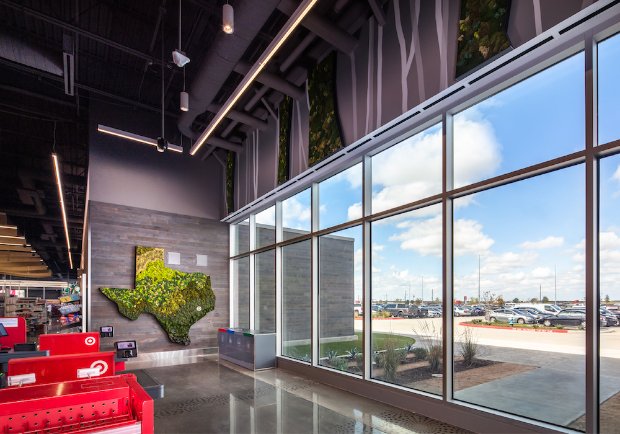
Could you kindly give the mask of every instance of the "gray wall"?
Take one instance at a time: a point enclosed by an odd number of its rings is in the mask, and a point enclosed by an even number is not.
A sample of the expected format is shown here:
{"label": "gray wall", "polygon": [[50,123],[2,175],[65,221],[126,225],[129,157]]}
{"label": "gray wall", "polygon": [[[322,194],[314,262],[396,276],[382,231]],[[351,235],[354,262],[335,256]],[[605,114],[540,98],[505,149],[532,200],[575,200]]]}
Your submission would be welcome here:
{"label": "gray wall", "polygon": [[[229,326],[229,306],[228,225],[217,221],[201,218],[106,203],[90,201],[91,248],[91,317],[89,330],[97,332],[100,326],[111,325],[115,327],[115,339],[103,339],[102,348],[111,348],[113,340],[137,339],[140,351],[178,350],[188,348],[169,342],[167,335],[152,315],[143,314],[134,322],[119,314],[116,304],[101,294],[98,288],[107,287],[133,288],[135,279],[135,246],[163,247],[166,253],[172,251],[181,253],[181,265],[167,266],[185,272],[201,272],[209,275],[216,298],[215,308],[190,329],[191,348],[217,347],[217,328]],[[206,254],[208,258],[208,267],[196,267],[196,254]]]}
{"label": "gray wall", "polygon": [[[224,215],[223,178],[223,169],[215,158],[211,158],[204,162],[195,157],[170,151],[158,153],[154,147],[134,142],[97,132],[97,124],[101,124],[157,139],[160,134],[160,121],[157,116],[139,112],[93,100],[90,109],[90,123],[89,192],[91,200],[204,218],[219,219]],[[175,139],[174,128],[168,128],[170,142],[181,143]]]}

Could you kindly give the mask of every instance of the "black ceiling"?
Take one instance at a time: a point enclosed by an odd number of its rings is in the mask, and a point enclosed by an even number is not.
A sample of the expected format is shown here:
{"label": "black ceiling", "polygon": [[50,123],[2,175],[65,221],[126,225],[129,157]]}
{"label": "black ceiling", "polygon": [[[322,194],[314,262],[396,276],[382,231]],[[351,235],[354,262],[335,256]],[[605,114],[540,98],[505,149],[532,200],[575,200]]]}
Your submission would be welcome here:
{"label": "black ceiling", "polygon": [[[80,262],[88,164],[88,103],[95,98],[154,112],[160,111],[161,85],[161,37],[163,33],[165,100],[167,117],[179,117],[178,100],[183,81],[182,71],[171,63],[170,52],[178,46],[178,1],[132,0],[0,0],[0,42],[21,44],[36,48],[41,55],[62,66],[63,36],[75,38],[75,96],[65,96],[63,76],[29,66],[25,62],[0,56],[0,213],[4,212],[37,251],[55,276],[74,277]],[[221,11],[225,0],[184,0],[182,4],[182,48],[192,60],[186,69],[186,81],[189,88],[210,48],[210,44],[221,31]],[[241,61],[252,65],[289,18],[276,8],[247,49]],[[362,2],[355,0],[321,0],[315,8],[316,13],[331,23],[337,23],[347,9],[353,9],[365,20],[371,12],[368,2],[376,8],[377,0]],[[70,271],[51,157],[53,150],[60,156],[75,269]],[[304,73],[332,46],[317,37],[311,46],[295,59],[292,69]],[[277,66],[310,31],[300,27],[268,68],[277,73]],[[218,93],[214,104],[223,104],[243,76],[232,71]],[[227,133],[227,139],[242,142],[247,130],[239,123]],[[195,119],[193,129],[200,132],[214,115],[207,111]],[[246,113],[264,120],[269,114],[260,103]],[[265,93],[265,102],[274,106],[282,95],[271,89]],[[237,107],[239,112],[254,92],[250,91]],[[167,139],[178,143],[179,131]],[[258,0],[251,7],[260,8],[262,2]],[[219,131],[229,126],[227,120]]]}

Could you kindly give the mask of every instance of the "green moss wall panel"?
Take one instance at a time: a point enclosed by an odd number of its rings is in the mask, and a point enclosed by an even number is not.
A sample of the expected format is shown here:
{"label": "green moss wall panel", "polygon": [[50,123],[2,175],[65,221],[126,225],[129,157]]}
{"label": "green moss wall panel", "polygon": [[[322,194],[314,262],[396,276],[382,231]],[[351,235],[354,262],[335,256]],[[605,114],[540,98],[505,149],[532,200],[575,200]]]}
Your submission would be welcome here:
{"label": "green moss wall panel", "polygon": [[278,143],[279,147],[278,154],[278,184],[281,184],[287,181],[290,177],[290,166],[291,126],[293,101],[291,97],[285,96],[279,107],[279,134]]}
{"label": "green moss wall panel", "polygon": [[226,200],[227,212],[230,213],[234,211],[234,205],[235,183],[236,156],[234,152],[228,151],[227,155],[226,168]]}
{"label": "green moss wall panel", "polygon": [[331,155],[343,147],[336,103],[335,81],[336,73],[336,54],[332,53],[314,68],[310,74],[308,81],[308,92],[310,105],[309,122],[309,165],[311,166]]}
{"label": "green moss wall panel", "polygon": [[[142,314],[135,320],[131,320],[119,312],[118,306],[100,291],[101,287],[116,288],[125,291],[135,288],[136,246],[150,246],[163,248],[164,252],[179,252],[181,259],[181,265],[162,264],[174,274],[179,273],[190,274],[199,273],[203,276],[209,276],[211,288],[215,297],[214,310],[199,318],[189,330],[190,348],[217,348],[217,329],[229,325],[229,274],[228,255],[229,237],[228,226],[218,221],[119,205],[91,201],[89,211],[91,247],[91,314],[90,331],[98,331],[100,326],[111,325],[115,327],[115,339],[102,340],[102,350],[112,349],[114,340],[137,339],[141,351],[162,351],[186,348],[171,342],[165,330],[152,314]],[[208,255],[208,267],[196,267],[196,254]],[[202,306],[198,314],[209,308],[206,300]],[[145,265],[139,263],[140,270]]]}
{"label": "green moss wall panel", "polygon": [[191,342],[189,335],[190,328],[198,321],[214,309],[215,296],[211,287],[211,278],[203,273],[186,273],[164,266],[164,248],[137,246],[135,261],[136,265],[135,276],[135,285],[133,289],[103,287],[100,291],[117,305],[120,313],[131,320],[137,320],[142,313],[153,315],[167,334],[171,342],[188,346]]}
{"label": "green moss wall panel", "polygon": [[510,47],[510,41],[507,34],[511,0],[462,0],[461,7],[461,16],[459,22],[459,35],[458,40],[456,73],[457,77],[473,69],[504,50]]}

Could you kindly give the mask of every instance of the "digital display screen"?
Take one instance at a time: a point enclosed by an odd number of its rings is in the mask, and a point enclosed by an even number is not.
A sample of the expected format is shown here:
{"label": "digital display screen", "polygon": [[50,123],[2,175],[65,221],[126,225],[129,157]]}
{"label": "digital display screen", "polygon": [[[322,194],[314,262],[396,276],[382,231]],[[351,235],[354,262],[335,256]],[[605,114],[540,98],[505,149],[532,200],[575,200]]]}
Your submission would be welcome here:
{"label": "digital display screen", "polygon": [[134,341],[123,341],[121,342],[117,342],[116,344],[116,348],[119,350],[135,349],[136,347],[136,342]]}
{"label": "digital display screen", "polygon": [[110,333],[113,332],[113,327],[111,326],[104,326],[100,327],[100,332],[106,333]]}

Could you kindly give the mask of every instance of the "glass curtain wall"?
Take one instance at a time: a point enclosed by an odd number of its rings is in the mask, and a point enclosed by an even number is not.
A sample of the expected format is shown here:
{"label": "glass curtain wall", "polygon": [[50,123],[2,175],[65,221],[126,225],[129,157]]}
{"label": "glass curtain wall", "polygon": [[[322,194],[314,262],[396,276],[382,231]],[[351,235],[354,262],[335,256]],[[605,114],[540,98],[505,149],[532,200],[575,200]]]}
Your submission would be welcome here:
{"label": "glass curtain wall", "polygon": [[[599,248],[600,313],[606,319],[606,327],[601,327],[599,335],[600,349],[600,380],[599,384],[600,418],[600,432],[618,432],[618,422],[620,415],[620,347],[614,336],[618,334],[620,319],[620,154],[601,159],[599,167],[600,203],[598,240]],[[601,42],[598,46],[598,129],[599,145],[605,145],[620,139],[620,84],[618,80],[618,72],[620,68],[620,35],[616,35]]]}
{"label": "glass curtain wall", "polygon": [[[553,65],[546,65],[517,82],[510,82],[487,97],[443,112],[395,143],[313,183],[313,187],[280,200],[282,220],[275,222],[275,207],[254,215],[256,248],[249,251],[249,220],[237,224],[232,252],[234,322],[256,327],[265,317],[263,309],[281,310],[280,344],[282,356],[409,390],[412,395],[421,393],[504,415],[524,417],[533,422],[580,431],[586,430],[586,411],[594,398],[585,386],[595,360],[599,358],[600,432],[614,432],[620,412],[620,357],[614,331],[620,322],[620,288],[617,284],[620,259],[620,126],[620,86],[616,77],[620,66],[620,36],[613,36],[597,44],[594,89],[598,96],[598,119],[592,128],[588,127],[589,65],[581,44]],[[249,257],[254,261],[255,319],[249,324]],[[586,351],[586,337],[599,333],[600,352]],[[261,237],[262,224],[282,231],[282,241],[275,242],[275,234]],[[585,315],[594,298],[593,316]],[[591,239],[598,228],[598,240]]]}
{"label": "glass curtain wall", "polygon": [[246,328],[250,328],[250,267],[249,256],[233,260],[232,265],[233,276],[232,277],[232,304],[231,308],[233,312],[232,323],[233,327]]}
{"label": "glass curtain wall", "polygon": [[308,362],[312,361],[311,337],[312,327],[312,279],[311,240],[307,240],[282,247],[282,328],[281,333],[282,355]]}
{"label": "glass curtain wall", "polygon": [[267,333],[276,331],[276,292],[275,269],[275,250],[274,249],[254,255],[255,265],[255,294],[254,313],[255,329]]}
{"label": "glass curtain wall", "polygon": [[363,322],[355,316],[355,305],[361,305],[362,289],[362,228],[358,226],[352,228],[321,236],[319,242],[319,364],[328,367],[338,370],[360,375],[363,371],[363,341],[362,336]]}

